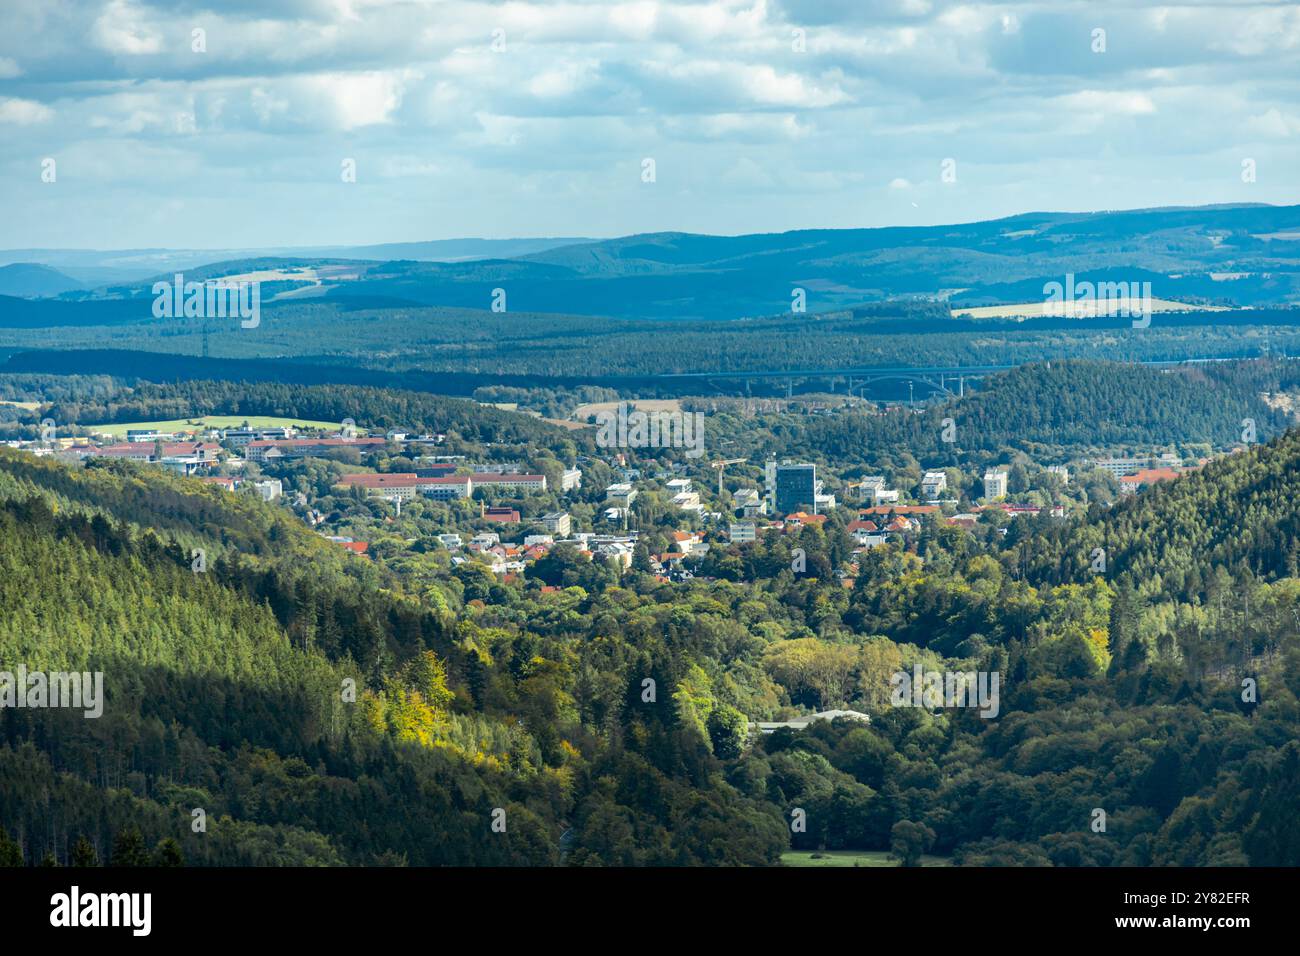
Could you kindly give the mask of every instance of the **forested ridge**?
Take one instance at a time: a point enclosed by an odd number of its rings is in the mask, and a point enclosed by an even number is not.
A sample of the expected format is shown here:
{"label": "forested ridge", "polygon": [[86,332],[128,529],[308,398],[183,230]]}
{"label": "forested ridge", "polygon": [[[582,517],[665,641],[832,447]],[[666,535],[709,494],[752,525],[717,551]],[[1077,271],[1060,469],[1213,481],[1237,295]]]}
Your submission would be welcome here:
{"label": "forested ridge", "polygon": [[873,407],[824,416],[792,415],[717,421],[712,435],[743,447],[757,458],[805,456],[833,465],[849,463],[875,469],[899,464],[908,456],[928,467],[991,464],[1012,449],[1046,462],[1066,461],[1089,453],[1104,456],[1125,450],[1148,455],[1152,449],[1218,449],[1241,443],[1245,420],[1253,422],[1256,440],[1264,441],[1288,426],[1288,416],[1264,402],[1262,393],[1294,389],[1299,382],[1293,362],[1263,361],[1162,369],[1112,362],[1071,360],[1033,363],[988,377],[977,390],[918,409],[894,408],[880,413]]}

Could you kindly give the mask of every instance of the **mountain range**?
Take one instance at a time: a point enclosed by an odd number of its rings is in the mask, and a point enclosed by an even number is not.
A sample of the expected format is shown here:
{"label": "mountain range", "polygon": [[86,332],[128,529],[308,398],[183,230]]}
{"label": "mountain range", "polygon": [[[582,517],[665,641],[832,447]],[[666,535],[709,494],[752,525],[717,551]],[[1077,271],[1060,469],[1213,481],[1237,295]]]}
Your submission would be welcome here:
{"label": "mountain range", "polygon": [[[1292,304],[1300,300],[1300,206],[1224,205],[1085,213],[1032,213],[967,224],[839,230],[812,230],[733,236],[657,233],[602,240],[533,239],[440,241],[305,250],[217,251],[207,253],[152,251],[112,254],[19,250],[26,257],[67,274],[23,286],[37,292],[12,292],[0,283],[0,294],[62,295],[71,299],[144,297],[155,279],[170,281],[175,271],[187,271],[196,278],[274,273],[274,285],[262,293],[264,301],[277,296],[363,299],[395,305],[432,305],[488,310],[503,289],[508,310],[653,319],[728,319],[789,313],[801,289],[808,313],[832,311],[871,301],[913,299],[948,301],[955,308],[1040,300],[1043,284],[1073,273],[1099,281],[1151,281],[1153,297],[1237,307]],[[151,273],[78,293],[59,287],[87,270],[123,269],[155,266]]]}

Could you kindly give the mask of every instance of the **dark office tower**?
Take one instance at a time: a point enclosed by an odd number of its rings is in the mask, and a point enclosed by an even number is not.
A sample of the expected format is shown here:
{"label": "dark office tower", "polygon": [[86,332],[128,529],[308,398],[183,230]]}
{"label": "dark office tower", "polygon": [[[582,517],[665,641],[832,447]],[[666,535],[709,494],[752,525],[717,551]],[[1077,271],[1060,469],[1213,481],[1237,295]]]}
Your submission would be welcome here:
{"label": "dark office tower", "polygon": [[783,515],[799,511],[815,512],[816,478],[814,464],[781,464],[774,467],[774,479],[773,504],[776,513]]}

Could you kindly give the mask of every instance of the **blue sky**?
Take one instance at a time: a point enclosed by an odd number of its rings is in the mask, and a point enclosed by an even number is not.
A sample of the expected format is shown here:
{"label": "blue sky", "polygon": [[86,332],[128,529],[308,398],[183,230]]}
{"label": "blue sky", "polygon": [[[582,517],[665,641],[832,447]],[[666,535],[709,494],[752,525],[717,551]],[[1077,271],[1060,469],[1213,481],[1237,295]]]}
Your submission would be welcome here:
{"label": "blue sky", "polygon": [[[473,236],[613,235],[664,230],[723,233],[964,221],[1038,209],[1071,210],[1250,201],[1300,202],[1300,6],[1278,3],[949,3],[942,0],[716,0],[712,2],[372,2],[368,0],[234,0],[217,4],[134,0],[6,0],[0,58],[0,247],[236,247],[383,242]],[[355,160],[356,182],[343,182],[344,160]],[[54,159],[55,182],[41,181],[46,159]],[[642,181],[646,158],[655,162],[655,182]],[[1245,160],[1254,162],[1255,182],[1242,182]]]}

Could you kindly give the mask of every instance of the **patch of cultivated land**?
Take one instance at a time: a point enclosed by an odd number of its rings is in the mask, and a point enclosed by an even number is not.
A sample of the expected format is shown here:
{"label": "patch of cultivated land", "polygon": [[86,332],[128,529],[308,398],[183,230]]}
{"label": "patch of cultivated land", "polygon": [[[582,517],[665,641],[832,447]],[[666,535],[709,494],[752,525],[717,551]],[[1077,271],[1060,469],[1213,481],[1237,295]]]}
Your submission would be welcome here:
{"label": "patch of cultivated land", "polygon": [[[649,413],[662,411],[673,412],[681,412],[681,402],[676,399],[632,400],[625,400],[630,409]],[[605,411],[615,411],[621,402],[602,402],[588,404],[580,406],[574,411],[574,418],[581,423],[588,418]]]}
{"label": "patch of cultivated land", "polygon": [[[1045,301],[987,306],[969,308],[961,307],[951,309],[953,317],[968,316],[974,318],[1036,318],[1043,317],[1094,318],[1100,315],[1138,315],[1140,307],[1144,311],[1142,303],[1136,299],[1116,299],[1108,301],[1080,301],[1072,303],[1050,302]],[[1193,305],[1177,301],[1152,298],[1150,305],[1153,312],[1196,311],[1228,311],[1227,307],[1221,306]]]}
{"label": "patch of cultivated land", "polygon": [[[788,851],[782,854],[781,865],[792,867],[897,867],[900,863],[885,851],[802,851]],[[937,856],[923,855],[921,863],[922,867],[952,866],[950,858]]]}
{"label": "patch of cultivated land", "polygon": [[91,432],[116,437],[125,437],[128,430],[138,430],[150,429],[164,433],[199,432],[214,428],[221,429],[240,427],[246,422],[250,428],[269,428],[291,426],[301,429],[334,431],[341,427],[340,423],[336,423],[268,416],[209,416],[201,418],[182,420],[122,423],[82,426]]}

